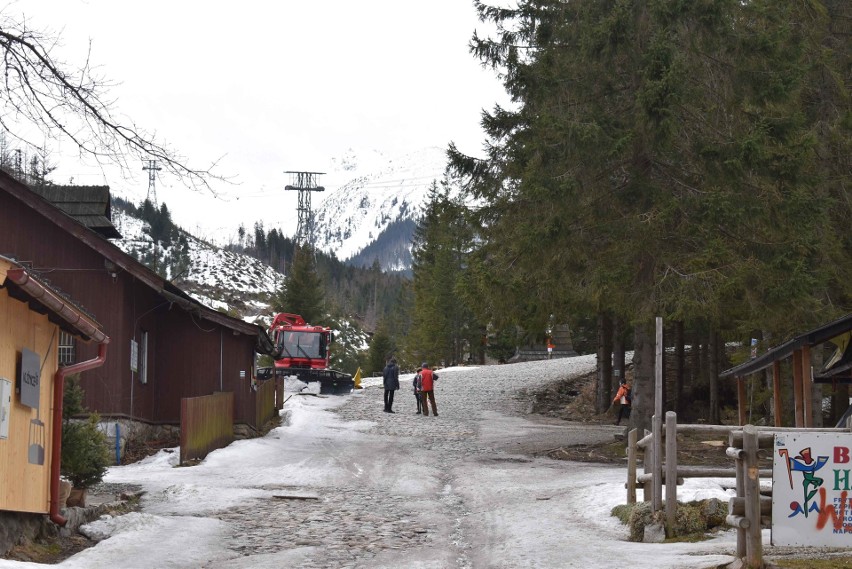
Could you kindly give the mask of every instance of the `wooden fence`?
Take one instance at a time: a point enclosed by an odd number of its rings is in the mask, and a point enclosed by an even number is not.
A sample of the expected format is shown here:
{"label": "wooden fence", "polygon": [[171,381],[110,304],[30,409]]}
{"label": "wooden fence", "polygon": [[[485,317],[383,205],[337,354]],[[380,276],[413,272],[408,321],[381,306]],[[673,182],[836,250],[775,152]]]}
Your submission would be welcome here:
{"label": "wooden fence", "polygon": [[276,400],[278,382],[274,379],[259,382],[258,388],[255,394],[256,409],[255,407],[256,418],[255,427],[259,430],[270,420],[274,418],[278,413],[278,406]]}
{"label": "wooden fence", "polygon": [[[762,449],[772,449],[775,433],[790,432],[802,432],[801,428],[677,424],[675,412],[665,413],[665,427],[656,416],[652,417],[652,426],[656,432],[647,433],[639,441],[636,429],[629,430],[627,452],[628,458],[627,503],[636,503],[637,484],[643,486],[643,500],[651,503],[653,512],[665,508],[666,534],[671,538],[677,511],[677,486],[682,485],[685,478],[697,477],[728,478],[735,479],[737,496],[729,501],[729,513],[726,522],[737,529],[737,547],[736,556],[744,561],[746,567],[753,569],[763,567],[763,554],[760,527],[771,527],[772,498],[760,495],[760,478],[772,480],[772,468],[758,468]],[[735,461],[735,466],[728,468],[677,465],[677,433],[701,434],[717,438],[726,437],[728,441],[727,455]],[[850,433],[850,428],[824,428],[806,430],[809,432],[831,433],[836,432]],[[644,474],[637,474],[637,459],[639,450],[643,450]],[[665,502],[661,489],[665,484]]]}
{"label": "wooden fence", "polygon": [[233,424],[234,420],[234,394],[230,392],[218,392],[211,395],[181,399],[180,458],[181,465],[190,460],[202,459],[213,450],[227,446],[234,440]]}

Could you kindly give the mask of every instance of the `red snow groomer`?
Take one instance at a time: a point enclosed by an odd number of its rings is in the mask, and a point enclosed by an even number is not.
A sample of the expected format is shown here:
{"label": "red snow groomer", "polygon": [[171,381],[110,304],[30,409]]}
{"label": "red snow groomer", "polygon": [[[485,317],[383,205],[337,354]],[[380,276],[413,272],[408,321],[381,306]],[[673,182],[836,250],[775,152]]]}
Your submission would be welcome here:
{"label": "red snow groomer", "polygon": [[275,345],[275,367],[257,369],[258,380],[268,379],[277,376],[294,376],[305,383],[320,382],[320,393],[329,393],[338,394],[351,392],[354,387],[354,382],[352,376],[329,368],[330,356],[330,347],[333,340],[333,331],[329,328],[307,324],[302,316],[288,313],[279,313],[275,317],[269,329],[268,335]]}

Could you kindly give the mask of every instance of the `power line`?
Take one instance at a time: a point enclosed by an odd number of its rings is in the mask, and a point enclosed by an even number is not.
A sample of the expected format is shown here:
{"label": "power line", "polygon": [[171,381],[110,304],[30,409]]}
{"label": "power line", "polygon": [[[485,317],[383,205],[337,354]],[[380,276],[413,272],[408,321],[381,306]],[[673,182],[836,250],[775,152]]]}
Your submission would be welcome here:
{"label": "power line", "polygon": [[[406,183],[390,183],[387,181],[374,182],[368,183],[358,186],[360,188],[398,188],[402,189],[413,188],[422,188],[425,184],[421,182],[415,182],[412,180],[423,179],[435,179],[434,177],[428,176],[426,177],[414,178],[406,179],[413,181]],[[240,195],[240,199],[274,197],[274,190]],[[342,188],[346,186],[339,186]]]}

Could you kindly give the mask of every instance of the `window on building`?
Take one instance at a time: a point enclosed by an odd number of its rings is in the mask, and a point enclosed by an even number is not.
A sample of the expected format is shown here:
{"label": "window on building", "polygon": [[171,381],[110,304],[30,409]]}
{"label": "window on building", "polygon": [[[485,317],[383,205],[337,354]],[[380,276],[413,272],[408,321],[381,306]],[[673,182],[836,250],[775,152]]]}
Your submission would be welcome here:
{"label": "window on building", "polygon": [[75,337],[68,333],[60,330],[58,350],[59,365],[66,366],[76,363],[76,341]]}

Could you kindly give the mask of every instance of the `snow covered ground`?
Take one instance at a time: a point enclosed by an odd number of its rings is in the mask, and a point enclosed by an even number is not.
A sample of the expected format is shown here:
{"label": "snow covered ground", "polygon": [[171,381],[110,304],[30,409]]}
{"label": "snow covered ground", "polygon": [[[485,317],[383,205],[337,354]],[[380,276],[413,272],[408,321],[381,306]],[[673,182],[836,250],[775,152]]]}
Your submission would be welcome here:
{"label": "snow covered ground", "polygon": [[[285,404],[285,424],[262,438],[236,442],[209,455],[199,466],[177,468],[178,452],[162,452],[136,464],[111,468],[105,482],[140,485],[147,491],[140,512],[98,520],[85,529],[104,540],[58,565],[66,569],[131,568],[396,568],[711,568],[732,560],[736,537],[731,530],[703,543],[649,544],[627,542],[627,530],[609,511],[625,500],[626,468],[535,458],[510,452],[518,437],[533,436],[543,428],[518,407],[526,404],[510,395],[514,391],[594,369],[594,355],[575,358],[499,366],[442,370],[436,388],[439,417],[415,415],[409,375],[403,375],[392,414],[383,412],[381,379],[365,378],[364,389],[347,396],[293,396]],[[678,490],[679,500],[731,496],[716,479],[689,479]],[[42,567],[36,564],[0,560],[0,568]],[[545,424],[550,436],[570,435],[569,428]]]}

